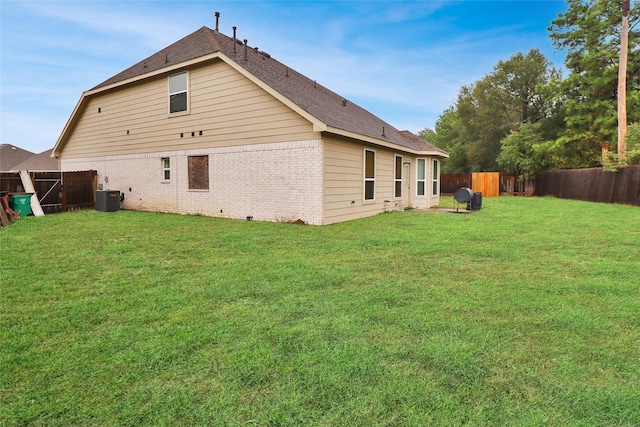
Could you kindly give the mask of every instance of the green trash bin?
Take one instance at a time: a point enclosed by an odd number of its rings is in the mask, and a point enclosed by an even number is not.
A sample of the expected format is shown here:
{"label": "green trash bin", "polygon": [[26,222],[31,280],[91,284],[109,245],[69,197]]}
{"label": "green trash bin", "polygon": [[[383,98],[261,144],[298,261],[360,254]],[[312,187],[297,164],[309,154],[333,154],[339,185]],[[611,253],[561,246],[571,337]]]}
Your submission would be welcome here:
{"label": "green trash bin", "polygon": [[16,212],[21,216],[27,216],[32,214],[31,206],[30,205],[30,201],[32,194],[11,194],[9,197],[9,206]]}

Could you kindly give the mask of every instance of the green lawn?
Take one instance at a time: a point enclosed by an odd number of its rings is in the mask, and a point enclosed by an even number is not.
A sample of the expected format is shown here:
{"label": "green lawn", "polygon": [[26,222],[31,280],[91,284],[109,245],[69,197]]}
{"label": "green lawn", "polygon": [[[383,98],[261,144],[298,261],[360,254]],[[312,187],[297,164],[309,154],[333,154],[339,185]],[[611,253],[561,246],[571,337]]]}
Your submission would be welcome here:
{"label": "green lawn", "polygon": [[332,226],[316,227],[125,211],[110,213],[88,211],[25,218],[0,231],[0,374],[0,425],[92,426],[229,425],[419,426],[424,425],[640,425],[640,208],[544,198],[483,198],[483,210],[467,215],[411,211],[385,214]]}

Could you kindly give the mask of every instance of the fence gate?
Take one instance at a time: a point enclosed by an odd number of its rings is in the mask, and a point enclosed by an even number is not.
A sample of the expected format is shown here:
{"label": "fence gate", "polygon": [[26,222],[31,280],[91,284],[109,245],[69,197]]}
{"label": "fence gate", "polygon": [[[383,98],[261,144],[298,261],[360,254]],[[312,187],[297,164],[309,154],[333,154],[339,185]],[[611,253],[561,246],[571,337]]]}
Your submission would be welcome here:
{"label": "fence gate", "polygon": [[68,172],[63,172],[63,179],[62,183],[63,187],[62,196],[62,211],[66,211],[90,208],[95,207],[95,197],[97,185],[96,179],[97,171],[91,170],[92,171]]}
{"label": "fence gate", "polygon": [[472,173],[472,185],[471,187],[474,192],[478,192],[482,193],[483,197],[494,197],[500,195],[500,172],[479,172],[477,173]]}
{"label": "fence gate", "polygon": [[30,176],[37,194],[42,209],[45,214],[58,213],[62,212],[62,187],[61,183],[62,179],[62,175],[57,172],[31,172]]}

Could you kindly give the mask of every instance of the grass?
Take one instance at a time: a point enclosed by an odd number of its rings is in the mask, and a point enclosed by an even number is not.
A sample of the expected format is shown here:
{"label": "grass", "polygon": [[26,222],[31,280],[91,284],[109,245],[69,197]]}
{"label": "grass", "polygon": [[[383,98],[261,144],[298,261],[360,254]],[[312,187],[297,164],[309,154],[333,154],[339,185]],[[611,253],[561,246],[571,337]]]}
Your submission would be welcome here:
{"label": "grass", "polygon": [[323,227],[303,226],[124,211],[109,213],[86,211],[23,219],[0,231],[0,309],[1,425],[221,425],[395,425],[640,425],[640,236],[638,207],[596,204],[552,198],[484,198],[482,211],[469,215],[406,211]]}

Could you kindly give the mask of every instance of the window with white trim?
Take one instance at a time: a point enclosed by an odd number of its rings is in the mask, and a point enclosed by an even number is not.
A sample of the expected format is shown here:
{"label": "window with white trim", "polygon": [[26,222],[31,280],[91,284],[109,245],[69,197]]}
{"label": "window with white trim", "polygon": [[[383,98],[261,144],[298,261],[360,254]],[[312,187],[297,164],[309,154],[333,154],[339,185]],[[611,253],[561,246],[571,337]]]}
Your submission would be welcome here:
{"label": "window with white trim", "polygon": [[417,158],[417,174],[416,172],[417,179],[417,196],[426,196],[426,159],[422,158]]}
{"label": "window with white trim", "polygon": [[395,154],[394,183],[394,197],[398,198],[402,198],[402,188],[403,166],[403,160],[402,156],[396,155]]}
{"label": "window with white trim", "polygon": [[176,75],[169,76],[168,92],[169,100],[169,113],[171,114],[189,111],[188,110],[188,72],[184,72]]}
{"label": "window with white trim", "polygon": [[375,199],[375,151],[364,149],[364,200],[366,201]]}
{"label": "window with white trim", "polygon": [[170,180],[170,158],[162,158],[161,161],[162,161],[163,175],[163,179],[166,180]]}
{"label": "window with white trim", "polygon": [[433,161],[433,165],[432,184],[433,182],[432,193],[434,195],[438,195],[439,193],[439,181],[438,177],[439,177],[438,167],[439,161],[434,159]]}

